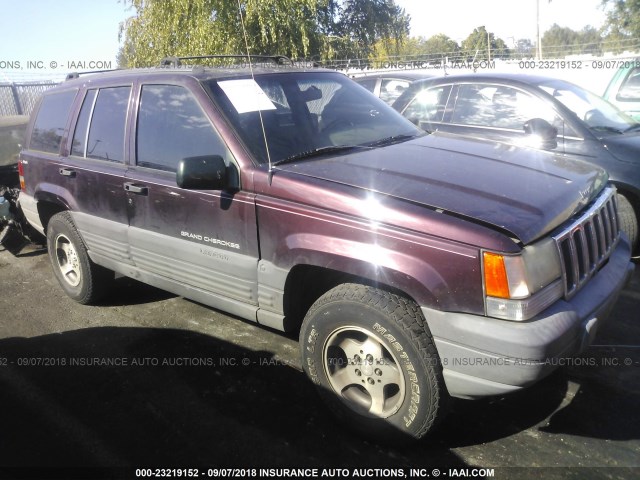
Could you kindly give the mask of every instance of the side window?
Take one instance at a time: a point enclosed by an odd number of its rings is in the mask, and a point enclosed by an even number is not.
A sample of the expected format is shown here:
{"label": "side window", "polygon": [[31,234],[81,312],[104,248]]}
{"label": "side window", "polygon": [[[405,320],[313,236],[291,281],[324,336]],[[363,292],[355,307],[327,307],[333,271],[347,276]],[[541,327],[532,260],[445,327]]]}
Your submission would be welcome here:
{"label": "side window", "polygon": [[380,97],[382,100],[391,105],[404,91],[410,84],[410,82],[405,80],[391,79],[384,79],[381,84]]}
{"label": "side window", "polygon": [[93,109],[89,131],[88,140],[85,146],[86,157],[116,162],[124,162],[124,138],[127,108],[131,87],[123,87],[103,88],[99,90]]}
{"label": "side window", "polygon": [[442,122],[451,89],[449,84],[444,86],[439,86],[419,91],[403,112],[403,115],[417,125],[421,122]]}
{"label": "side window", "polygon": [[518,89],[502,85],[462,85],[459,90],[452,118],[452,123],[516,130],[522,132],[524,123],[534,118],[541,118],[558,128],[563,123],[551,107],[547,105],[540,99]]}
{"label": "side window", "polygon": [[360,80],[356,83],[358,83],[365,88],[371,92],[374,92],[376,86],[377,80],[376,78],[369,78],[361,80]]}
{"label": "side window", "polygon": [[45,95],[38,111],[31,136],[29,148],[35,150],[52,153],[59,153],[61,141],[71,107],[76,94],[75,90],[65,92]]}
{"label": "side window", "polygon": [[86,153],[87,135],[90,116],[94,106],[96,95],[96,90],[89,90],[86,95],[78,118],[72,144],[71,155],[85,157]]}
{"label": "side window", "polygon": [[137,164],[146,167],[170,171],[176,171],[180,160],[187,157],[209,155],[221,155],[227,161],[231,155],[195,99],[185,87],[170,85],[143,85],[140,101],[137,128]]}
{"label": "side window", "polygon": [[619,91],[617,94],[616,99],[620,101],[640,101],[640,68],[634,68],[627,76],[625,80],[621,86]]}

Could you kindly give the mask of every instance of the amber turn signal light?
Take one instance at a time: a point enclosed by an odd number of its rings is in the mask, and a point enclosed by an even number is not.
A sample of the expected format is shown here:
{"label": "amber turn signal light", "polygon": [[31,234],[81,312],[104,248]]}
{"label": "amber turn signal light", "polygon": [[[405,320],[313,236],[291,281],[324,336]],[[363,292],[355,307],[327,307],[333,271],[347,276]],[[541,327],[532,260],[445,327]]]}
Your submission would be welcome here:
{"label": "amber turn signal light", "polygon": [[509,284],[508,280],[503,256],[501,255],[489,252],[483,252],[484,274],[485,285],[486,291],[486,295],[501,298],[510,298]]}

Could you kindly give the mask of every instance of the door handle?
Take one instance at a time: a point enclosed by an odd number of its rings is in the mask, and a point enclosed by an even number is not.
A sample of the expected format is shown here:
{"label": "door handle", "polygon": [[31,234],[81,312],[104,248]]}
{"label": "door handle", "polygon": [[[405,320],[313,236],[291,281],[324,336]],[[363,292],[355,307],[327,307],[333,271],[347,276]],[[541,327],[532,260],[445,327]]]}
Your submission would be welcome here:
{"label": "door handle", "polygon": [[125,191],[141,195],[148,195],[148,187],[141,185],[140,185],[133,183],[125,183],[124,186]]}
{"label": "door handle", "polygon": [[71,169],[65,168],[60,168],[59,170],[59,174],[63,176],[66,176],[71,178],[75,178],[76,176],[76,171]]}

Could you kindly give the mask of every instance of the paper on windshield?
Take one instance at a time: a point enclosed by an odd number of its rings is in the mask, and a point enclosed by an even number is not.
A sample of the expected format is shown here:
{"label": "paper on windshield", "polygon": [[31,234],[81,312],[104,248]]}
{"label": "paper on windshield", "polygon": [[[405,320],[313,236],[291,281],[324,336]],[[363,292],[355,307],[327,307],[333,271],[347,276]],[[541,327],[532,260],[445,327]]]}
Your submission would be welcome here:
{"label": "paper on windshield", "polygon": [[259,85],[252,79],[238,79],[217,82],[225,93],[239,114],[261,110],[272,110],[277,109]]}

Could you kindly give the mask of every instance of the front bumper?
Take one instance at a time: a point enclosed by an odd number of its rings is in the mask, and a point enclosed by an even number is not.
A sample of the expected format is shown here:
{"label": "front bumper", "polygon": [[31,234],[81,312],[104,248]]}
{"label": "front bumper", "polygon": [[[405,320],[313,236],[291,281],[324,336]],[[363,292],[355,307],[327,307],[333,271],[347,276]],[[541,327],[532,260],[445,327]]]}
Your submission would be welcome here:
{"label": "front bumper", "polygon": [[560,300],[527,322],[515,322],[462,313],[445,312],[421,307],[433,337],[442,363],[445,382],[450,395],[461,398],[474,398],[509,393],[530,385],[543,378],[564,363],[563,359],[577,355],[592,343],[597,329],[606,319],[620,292],[628,282],[635,267],[629,262],[630,250],[626,240],[621,240],[605,266],[570,301]]}

